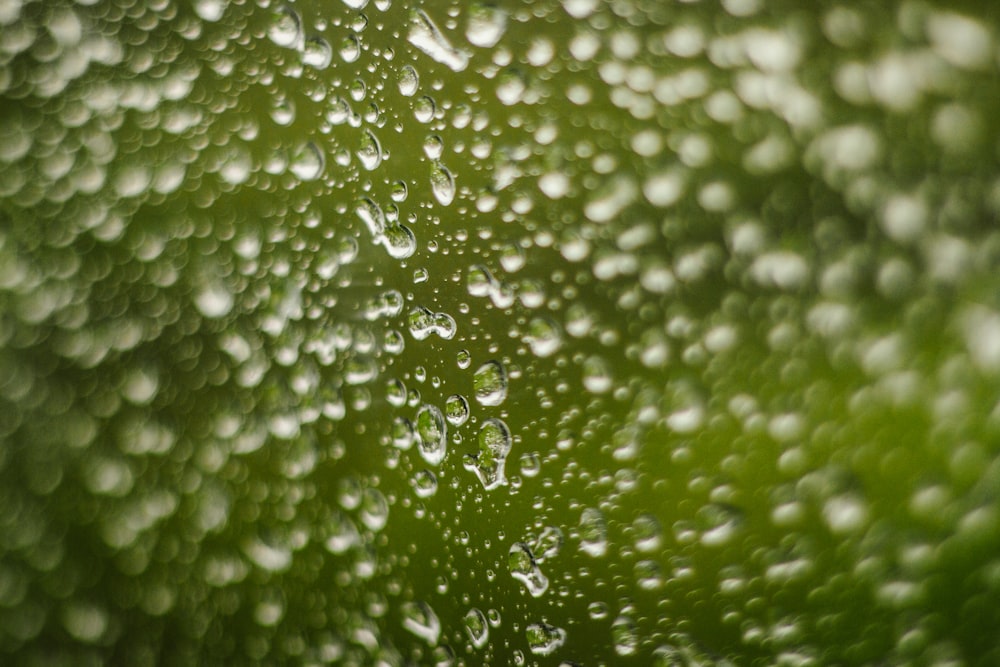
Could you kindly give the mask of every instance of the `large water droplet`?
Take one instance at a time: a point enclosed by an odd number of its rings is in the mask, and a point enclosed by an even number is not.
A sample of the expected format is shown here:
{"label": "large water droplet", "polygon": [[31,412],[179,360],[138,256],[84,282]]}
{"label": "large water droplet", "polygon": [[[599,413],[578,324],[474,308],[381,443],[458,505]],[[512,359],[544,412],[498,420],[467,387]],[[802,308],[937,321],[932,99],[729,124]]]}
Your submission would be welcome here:
{"label": "large water droplet", "polygon": [[440,636],[441,630],[440,622],[434,610],[426,603],[422,601],[416,602],[404,602],[400,607],[400,612],[403,627],[414,635],[423,640],[430,646],[436,645]]}
{"label": "large water droplet", "polygon": [[465,615],[463,619],[463,626],[470,640],[475,648],[481,648],[485,646],[489,637],[489,627],[485,616],[482,611],[476,608],[471,608]]}
{"label": "large water droplet", "polygon": [[508,558],[508,565],[511,576],[522,582],[533,597],[539,597],[544,594],[548,587],[549,582],[539,567],[528,545],[522,542],[517,542],[510,547]]}
{"label": "large water droplet", "polygon": [[607,527],[603,514],[597,508],[587,508],[582,511],[579,527],[580,539],[580,547],[583,552],[594,557],[601,557],[606,554],[608,546]]}
{"label": "large water droplet", "polygon": [[320,36],[315,35],[307,38],[303,46],[302,59],[303,63],[317,69],[324,69],[328,67],[332,59],[332,49],[327,40]]}
{"label": "large water droplet", "polygon": [[418,450],[423,458],[428,464],[437,466],[441,463],[447,452],[447,429],[444,417],[438,407],[425,403],[418,412],[415,425],[418,438]]}
{"label": "large water droplet", "polygon": [[413,96],[417,91],[419,84],[419,77],[418,73],[414,67],[410,65],[405,65],[400,70],[397,79],[398,88],[401,94],[407,97]]}
{"label": "large water droplet", "polygon": [[308,142],[299,147],[293,156],[290,165],[290,169],[295,176],[301,180],[306,181],[316,180],[322,173],[324,166],[324,156],[319,146],[312,142]]}
{"label": "large water droplet", "polygon": [[439,162],[435,161],[432,166],[430,179],[433,193],[435,198],[441,205],[446,206],[450,205],[455,197],[456,191],[455,180],[452,174],[444,165]]}
{"label": "large water droplet", "polygon": [[408,41],[434,60],[447,66],[455,72],[463,71],[467,67],[469,58],[467,54],[454,48],[437,26],[424,11],[419,9],[411,12],[410,17],[410,26],[407,37]]}
{"label": "large water droplet", "polygon": [[297,47],[302,39],[302,23],[299,14],[293,9],[286,5],[282,5],[273,11],[270,25],[268,29],[268,36],[276,45],[289,48]]}
{"label": "large water droplet", "polygon": [[483,48],[490,48],[496,45],[506,30],[507,24],[507,16],[504,11],[492,6],[476,3],[469,8],[468,15],[468,23],[466,31],[466,37],[471,44]]}
{"label": "large water droplet", "polygon": [[370,171],[375,169],[381,164],[383,157],[381,145],[376,136],[369,130],[365,130],[362,134],[361,143],[357,155],[363,166]]}
{"label": "large water droplet", "polygon": [[506,459],[511,449],[512,441],[509,429],[504,422],[496,418],[490,418],[483,422],[478,437],[479,450],[477,454],[467,455],[463,462],[464,467],[475,474],[486,490],[492,490],[507,483],[504,470]]}
{"label": "large water droplet", "polygon": [[473,381],[476,399],[483,406],[497,406],[503,403],[507,395],[508,387],[507,373],[503,366],[498,361],[492,360],[480,366],[474,374]]}
{"label": "large water droplet", "polygon": [[549,655],[553,653],[563,645],[566,639],[566,633],[563,629],[544,623],[538,623],[534,624],[529,624],[526,628],[526,636],[529,648],[532,653],[536,655]]}

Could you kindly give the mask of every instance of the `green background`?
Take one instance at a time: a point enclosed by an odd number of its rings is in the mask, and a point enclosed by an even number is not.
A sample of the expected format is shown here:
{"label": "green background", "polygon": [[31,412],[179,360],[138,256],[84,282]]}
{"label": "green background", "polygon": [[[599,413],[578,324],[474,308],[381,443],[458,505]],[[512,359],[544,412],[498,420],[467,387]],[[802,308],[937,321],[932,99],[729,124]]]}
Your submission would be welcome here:
{"label": "green background", "polygon": [[[998,460],[1000,345],[996,19],[981,4],[613,1],[460,3],[410,2],[26,2],[0,6],[0,648],[14,664],[477,664],[992,665],[1000,661],[1000,464]],[[425,404],[443,411],[454,394],[469,402],[468,422],[447,425],[447,456],[428,464],[411,430]],[[503,485],[487,490],[470,469],[488,419],[501,419],[512,434]],[[542,532],[563,541],[538,564],[549,585],[537,598],[511,572],[510,547],[522,541],[540,557]],[[412,255],[392,257],[358,210],[368,200],[413,237]],[[477,401],[476,370],[491,361],[505,370],[504,400]],[[429,643],[405,627],[417,601],[434,610],[441,635]],[[529,625],[561,628],[566,641],[548,656],[531,651]],[[488,642],[477,648],[462,621],[475,608],[490,618]],[[444,35],[437,52],[413,36],[429,19]],[[444,166],[455,182],[453,202],[434,194]],[[300,31],[290,48],[272,38],[280,21]],[[408,65],[419,75],[413,96],[398,83]],[[432,496],[415,491],[428,469],[438,481]],[[483,22],[503,30],[494,46],[481,29]],[[456,70],[433,56],[451,48]],[[372,170],[372,135],[382,150]]]}

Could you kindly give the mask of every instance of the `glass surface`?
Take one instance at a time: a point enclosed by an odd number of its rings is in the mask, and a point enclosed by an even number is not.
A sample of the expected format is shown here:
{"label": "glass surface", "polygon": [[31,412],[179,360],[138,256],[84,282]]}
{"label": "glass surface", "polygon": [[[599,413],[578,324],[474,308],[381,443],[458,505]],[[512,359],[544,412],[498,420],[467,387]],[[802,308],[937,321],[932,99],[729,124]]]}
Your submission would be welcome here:
{"label": "glass surface", "polygon": [[1000,48],[996,12],[983,2],[793,2],[786,0],[294,0],[0,0],[0,664],[609,665],[969,665],[1000,665],[1000,135]]}

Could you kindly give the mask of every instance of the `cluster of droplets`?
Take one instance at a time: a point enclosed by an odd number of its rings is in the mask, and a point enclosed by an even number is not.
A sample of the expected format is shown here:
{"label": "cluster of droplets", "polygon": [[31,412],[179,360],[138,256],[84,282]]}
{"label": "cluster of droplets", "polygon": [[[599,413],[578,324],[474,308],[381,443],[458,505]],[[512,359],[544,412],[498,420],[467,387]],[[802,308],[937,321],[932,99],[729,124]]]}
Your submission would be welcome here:
{"label": "cluster of droplets", "polygon": [[402,2],[347,0],[334,6],[196,0],[189,10],[161,2],[7,3],[0,8],[0,427],[0,520],[0,651],[96,661],[424,663],[461,664],[463,650],[487,661],[524,664],[536,655],[590,661],[589,643],[653,664],[996,663],[997,522],[994,386],[1000,367],[1000,310],[993,295],[999,185],[993,172],[996,25],[931,3],[903,2],[896,8],[832,6],[776,17],[757,0],[724,0],[719,8],[589,0],[417,9]]}

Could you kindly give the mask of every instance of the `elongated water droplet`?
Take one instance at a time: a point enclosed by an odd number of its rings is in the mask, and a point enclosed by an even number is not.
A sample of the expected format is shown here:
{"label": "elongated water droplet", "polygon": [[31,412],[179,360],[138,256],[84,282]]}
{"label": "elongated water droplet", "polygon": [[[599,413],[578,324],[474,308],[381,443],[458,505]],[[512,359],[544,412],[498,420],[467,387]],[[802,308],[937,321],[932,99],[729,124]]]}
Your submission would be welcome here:
{"label": "elongated water droplet", "polygon": [[607,551],[607,527],[603,514],[596,508],[587,508],[582,511],[579,528],[580,536],[580,547],[583,552],[593,557],[603,557]]}
{"label": "elongated water droplet", "polygon": [[411,12],[410,17],[410,26],[407,37],[409,42],[434,60],[445,65],[456,72],[462,71],[467,67],[469,58],[467,54],[454,48],[449,41],[425,12],[419,9]]}
{"label": "elongated water droplet", "polygon": [[539,597],[544,594],[548,587],[549,582],[539,567],[528,545],[522,542],[517,542],[510,547],[508,558],[508,565],[511,576],[522,582],[533,597]]}
{"label": "elongated water droplet", "polygon": [[483,648],[487,643],[489,636],[489,627],[485,616],[482,611],[476,608],[471,608],[465,615],[463,619],[463,626],[470,640],[475,648]]}
{"label": "elongated water droplet", "polygon": [[430,646],[436,645],[440,636],[441,630],[440,622],[435,612],[426,602],[419,601],[417,602],[405,602],[400,607],[400,613],[402,617],[402,624],[405,629],[424,641]]}
{"label": "elongated water droplet", "polygon": [[566,637],[566,633],[563,629],[544,623],[529,624],[526,628],[526,634],[529,650],[536,655],[549,655],[553,653],[564,644]]}
{"label": "elongated water droplet", "polygon": [[381,163],[383,158],[381,144],[375,135],[369,130],[365,130],[362,134],[361,143],[357,155],[363,166],[370,171],[376,169]]}
{"label": "elongated water droplet", "polygon": [[295,10],[286,5],[280,5],[273,13],[271,23],[268,29],[268,36],[276,45],[289,48],[295,47],[302,41],[302,25],[300,16]]}

